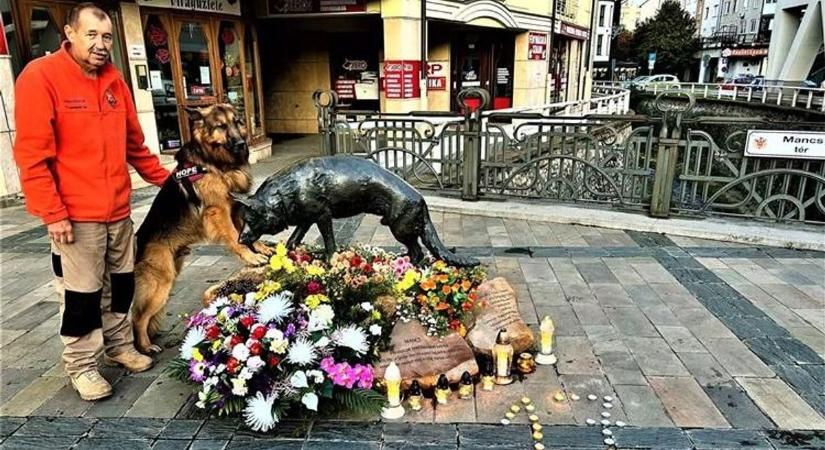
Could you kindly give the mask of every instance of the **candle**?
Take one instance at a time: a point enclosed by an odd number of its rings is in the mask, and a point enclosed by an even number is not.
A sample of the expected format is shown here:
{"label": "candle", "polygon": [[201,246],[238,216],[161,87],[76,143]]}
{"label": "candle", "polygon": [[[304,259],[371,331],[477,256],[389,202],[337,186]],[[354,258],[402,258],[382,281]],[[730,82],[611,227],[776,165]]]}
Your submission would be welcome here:
{"label": "candle", "polygon": [[422,409],[422,391],[418,380],[413,380],[409,392],[409,396],[408,400],[410,408],[415,411],[418,411]]}
{"label": "candle", "polygon": [[471,376],[467,370],[462,375],[459,387],[459,399],[473,399],[473,381]]}
{"label": "candle", "polygon": [[556,364],[556,358],[553,352],[553,339],[555,328],[552,320],[549,316],[545,316],[540,325],[540,350],[535,359],[538,364],[545,365]]}
{"label": "candle", "polygon": [[482,390],[487,391],[492,391],[494,386],[495,378],[492,364],[490,361],[486,361],[483,370],[481,380]]}
{"label": "candle", "polygon": [[513,347],[510,343],[506,329],[500,329],[498,333],[495,344],[492,349],[494,362],[496,369],[496,384],[504,385],[512,383],[513,379],[511,375],[511,370],[513,354]]}
{"label": "candle", "polygon": [[381,416],[387,419],[397,419],[402,418],[405,412],[401,402],[400,388],[402,379],[399,368],[393,360],[389,365],[385,371],[384,378],[384,382],[387,388],[388,407],[383,408]]}
{"label": "candle", "polygon": [[441,374],[438,379],[435,391],[435,395],[437,403],[442,404],[447,404],[450,393],[449,383],[447,378],[445,374]]}

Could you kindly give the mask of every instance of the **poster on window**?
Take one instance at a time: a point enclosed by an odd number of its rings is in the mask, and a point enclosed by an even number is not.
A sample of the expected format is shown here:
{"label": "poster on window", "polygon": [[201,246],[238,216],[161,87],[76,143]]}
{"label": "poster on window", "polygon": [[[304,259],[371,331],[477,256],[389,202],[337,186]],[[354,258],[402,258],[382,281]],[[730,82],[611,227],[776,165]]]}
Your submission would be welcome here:
{"label": "poster on window", "polygon": [[379,97],[379,75],[378,50],[374,37],[367,33],[341,33],[334,40],[330,49],[330,57],[332,81],[332,88],[337,94],[342,105],[353,107],[357,109],[369,109],[376,108]]}
{"label": "poster on window", "polygon": [[545,33],[540,33],[530,32],[528,35],[528,60],[547,60],[547,53],[548,35]]}
{"label": "poster on window", "polygon": [[449,61],[429,61],[427,67],[428,67],[427,74],[427,85],[428,91],[442,91],[447,89],[447,77]]}
{"label": "poster on window", "polygon": [[390,61],[385,61],[383,67],[385,83],[385,94],[387,99],[408,99],[420,97],[419,78],[420,60],[392,60]]}
{"label": "poster on window", "polygon": [[332,13],[347,13],[366,12],[367,0],[268,0],[267,5],[269,15],[288,14]]}

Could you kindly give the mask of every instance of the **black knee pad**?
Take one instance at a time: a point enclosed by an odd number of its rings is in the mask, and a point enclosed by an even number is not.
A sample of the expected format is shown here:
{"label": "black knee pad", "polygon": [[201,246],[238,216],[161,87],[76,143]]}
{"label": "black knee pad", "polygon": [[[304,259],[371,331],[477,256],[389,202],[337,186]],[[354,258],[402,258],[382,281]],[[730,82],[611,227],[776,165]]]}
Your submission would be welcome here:
{"label": "black knee pad", "polygon": [[102,328],[101,305],[102,289],[89,293],[83,293],[69,290],[65,290],[64,301],[64,308],[60,332],[62,336],[80,337],[88,334],[96,329]]}
{"label": "black knee pad", "polygon": [[54,275],[59,278],[63,278],[63,272],[62,268],[61,255],[53,253],[51,255],[51,262]]}
{"label": "black knee pad", "polygon": [[118,313],[128,313],[133,300],[135,288],[135,281],[134,272],[127,272],[125,273],[111,273],[111,290],[112,298],[111,311]]}

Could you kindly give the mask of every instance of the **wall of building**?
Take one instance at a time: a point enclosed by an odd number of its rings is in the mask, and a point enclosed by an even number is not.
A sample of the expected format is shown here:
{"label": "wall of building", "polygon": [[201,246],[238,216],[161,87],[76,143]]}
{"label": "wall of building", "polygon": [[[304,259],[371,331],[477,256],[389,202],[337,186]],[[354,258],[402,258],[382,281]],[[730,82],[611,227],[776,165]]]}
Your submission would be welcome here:
{"label": "wall of building", "polygon": [[700,37],[711,37],[718,29],[718,25],[720,4],[720,0],[705,0],[704,2],[702,14],[702,21],[700,31]]}
{"label": "wall of building", "polygon": [[612,22],[614,2],[611,0],[599,0],[596,5],[594,21],[595,25],[593,44],[593,60],[597,63],[605,63],[610,61],[610,46],[612,34]]}
{"label": "wall of building", "polygon": [[631,0],[622,4],[621,9],[621,14],[620,23],[623,28],[631,32],[635,31],[636,27],[638,26],[640,14],[640,8]]}
{"label": "wall of building", "polygon": [[737,36],[744,36],[745,41],[750,41],[754,40],[759,29],[759,24],[762,13],[762,0],[721,0],[721,14],[719,20],[718,31],[725,32],[735,32]]}
{"label": "wall of building", "polygon": [[15,104],[13,80],[12,62],[10,55],[0,55],[0,95],[2,99],[0,103],[0,168],[0,198],[20,192],[20,186],[18,174],[13,157],[13,145],[15,133],[14,108]]}
{"label": "wall of building", "polygon": [[529,31],[516,35],[515,42],[513,88],[513,107],[522,107],[540,105],[544,103],[546,91],[546,82],[548,70],[548,64],[547,59],[535,60],[528,59],[529,47]]}
{"label": "wall of building", "polygon": [[433,65],[437,64],[442,66],[439,76],[446,76],[446,85],[444,90],[427,90],[427,100],[428,110],[435,111],[449,111],[451,106],[451,99],[455,94],[452,90],[452,83],[450,82],[451,64],[451,46],[448,35],[443,35],[429,34],[428,64]]}
{"label": "wall of building", "polygon": [[811,72],[817,54],[825,42],[825,5],[822,0],[779,0],[775,8],[774,25],[769,49],[767,77],[771,79],[793,81],[805,80]]}
{"label": "wall of building", "polygon": [[663,0],[642,0],[639,4],[639,10],[638,23],[641,23],[655,16],[658,11]]}

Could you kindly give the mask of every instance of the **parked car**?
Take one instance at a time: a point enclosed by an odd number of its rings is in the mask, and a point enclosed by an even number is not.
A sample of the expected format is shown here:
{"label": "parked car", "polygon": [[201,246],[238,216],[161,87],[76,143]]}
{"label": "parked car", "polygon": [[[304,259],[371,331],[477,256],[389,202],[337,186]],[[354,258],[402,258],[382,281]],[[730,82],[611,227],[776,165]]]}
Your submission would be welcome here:
{"label": "parked car", "polygon": [[625,88],[631,88],[636,87],[640,84],[647,80],[651,76],[645,75],[643,76],[639,76],[630,80],[627,80],[622,83],[622,87]]}
{"label": "parked car", "polygon": [[680,81],[675,75],[659,74],[661,75],[655,75],[649,76],[644,79],[634,83],[631,87],[635,87],[640,89],[653,90],[651,89],[661,90],[681,87],[680,86]]}
{"label": "parked car", "polygon": [[[754,77],[750,75],[740,75],[726,79],[720,87],[720,93],[722,97],[729,97],[734,98],[737,96],[747,95],[748,89],[749,87],[753,87]],[[759,85],[760,87],[765,80],[762,76],[762,81]]]}

